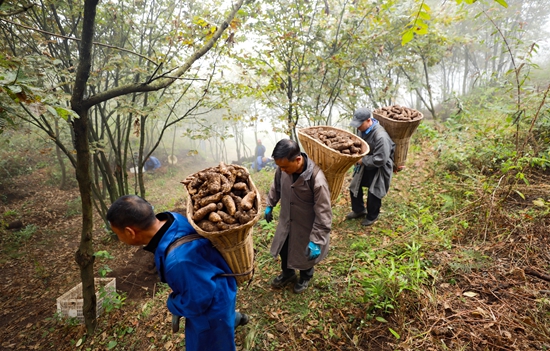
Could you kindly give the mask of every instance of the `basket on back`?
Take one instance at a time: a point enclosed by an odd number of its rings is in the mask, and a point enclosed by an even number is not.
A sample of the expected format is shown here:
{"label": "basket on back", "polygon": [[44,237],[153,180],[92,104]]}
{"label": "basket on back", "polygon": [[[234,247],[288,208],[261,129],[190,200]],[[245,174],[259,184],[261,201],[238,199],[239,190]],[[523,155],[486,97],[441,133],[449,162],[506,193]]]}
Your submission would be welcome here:
{"label": "basket on back", "polygon": [[[261,203],[260,195],[246,168],[238,165],[226,165],[221,163],[216,167],[208,168],[187,177],[183,182],[189,195],[187,203],[187,216],[190,223],[198,234],[210,240],[222,255],[235,276],[238,284],[251,280],[253,276],[254,266],[254,254],[252,233],[254,224],[258,221],[261,215],[260,207]],[[254,192],[253,201],[247,201],[244,209],[246,194]],[[203,212],[209,212],[200,219],[197,214],[203,215]],[[230,197],[233,201],[228,203]]]}
{"label": "basket on back", "polygon": [[[339,128],[328,126],[315,126],[304,128],[298,130],[298,138],[308,156],[318,165],[325,175],[328,183],[331,196],[331,203],[335,203],[341,191],[345,176],[350,167],[363,158],[369,151],[369,146],[365,141],[356,135],[345,130]],[[334,132],[344,138],[348,138],[358,146],[354,153],[345,154],[326,145],[319,139],[314,136],[320,133]]]}
{"label": "basket on back", "polygon": [[423,115],[421,112],[408,108],[395,105],[395,106],[384,107],[373,111],[373,116],[377,119],[387,132],[396,145],[394,156],[394,162],[396,169],[404,166],[406,161],[411,137],[423,119]]}

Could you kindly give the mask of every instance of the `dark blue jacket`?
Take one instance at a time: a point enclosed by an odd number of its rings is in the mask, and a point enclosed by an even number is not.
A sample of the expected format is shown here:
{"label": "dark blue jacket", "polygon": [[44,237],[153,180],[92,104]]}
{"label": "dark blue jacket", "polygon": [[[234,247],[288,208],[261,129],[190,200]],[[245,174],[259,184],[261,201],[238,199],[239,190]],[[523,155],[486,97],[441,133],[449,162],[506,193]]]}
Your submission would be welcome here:
{"label": "dark blue jacket", "polygon": [[173,223],[161,238],[155,252],[155,263],[160,275],[161,281],[167,283],[173,291],[167,301],[168,308],[172,314],[186,317],[185,328],[186,351],[200,350],[219,351],[235,350],[234,331],[236,295],[237,287],[235,278],[218,276],[222,274],[232,272],[218,250],[214,248],[208,239],[203,238],[180,245],[166,255],[166,251],[170,243],[183,236],[191,234],[196,232],[185,217],[177,213],[169,212],[175,218]]}
{"label": "dark blue jacket", "polygon": [[161,167],[161,163],[160,162],[156,157],[152,156],[150,156],[149,159],[147,159],[144,165],[144,169],[147,171],[153,170],[157,169]]}

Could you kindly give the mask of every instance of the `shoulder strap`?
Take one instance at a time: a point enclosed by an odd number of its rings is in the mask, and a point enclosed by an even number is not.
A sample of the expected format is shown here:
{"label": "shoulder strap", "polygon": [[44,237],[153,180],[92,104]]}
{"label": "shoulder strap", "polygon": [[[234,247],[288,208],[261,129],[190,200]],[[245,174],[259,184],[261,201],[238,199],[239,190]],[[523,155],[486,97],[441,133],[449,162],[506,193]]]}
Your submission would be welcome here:
{"label": "shoulder strap", "polygon": [[168,255],[171,251],[180,246],[188,242],[190,242],[201,238],[203,237],[198,234],[194,233],[195,234],[190,234],[177,239],[178,240],[173,241],[168,247],[165,255]]}
{"label": "shoulder strap", "polygon": [[320,167],[316,164],[315,163],[314,168],[309,182],[310,188],[310,189],[312,192],[314,191],[315,179],[320,169]]}
{"label": "shoulder strap", "polygon": [[275,184],[275,188],[278,193],[278,194],[280,198],[281,188],[281,172],[282,174],[280,167],[277,167],[274,179]]}

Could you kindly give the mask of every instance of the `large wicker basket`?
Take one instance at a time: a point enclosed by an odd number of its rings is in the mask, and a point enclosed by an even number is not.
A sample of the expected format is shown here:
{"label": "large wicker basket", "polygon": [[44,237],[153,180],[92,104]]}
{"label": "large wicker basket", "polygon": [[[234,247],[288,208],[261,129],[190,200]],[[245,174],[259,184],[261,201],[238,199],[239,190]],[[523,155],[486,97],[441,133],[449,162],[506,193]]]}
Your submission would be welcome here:
{"label": "large wicker basket", "polygon": [[423,114],[419,112],[421,117],[419,119],[411,121],[401,121],[392,119],[373,112],[374,118],[376,118],[387,132],[396,145],[394,156],[394,163],[396,168],[403,167],[406,161],[411,137],[423,119]]}
{"label": "large wicker basket", "polygon": [[227,230],[212,232],[207,232],[201,229],[193,220],[193,206],[191,196],[188,196],[187,205],[187,216],[188,220],[198,234],[208,239],[218,250],[222,255],[235,276],[238,285],[251,280],[254,272],[254,254],[252,233],[254,224],[260,219],[261,213],[261,200],[260,195],[255,185],[249,176],[248,185],[250,189],[256,192],[255,207],[258,211],[257,215],[249,222],[238,227]]}
{"label": "large wicker basket", "polygon": [[[304,128],[298,130],[298,138],[308,156],[318,165],[325,175],[328,183],[331,195],[331,203],[334,204],[340,194],[346,173],[350,167],[363,158],[369,151],[369,146],[363,139],[354,134],[339,128],[328,126],[316,126]],[[361,153],[357,155],[346,155],[328,147],[318,140],[303,132],[306,130],[313,130],[332,130],[346,134],[353,138],[361,141]]]}

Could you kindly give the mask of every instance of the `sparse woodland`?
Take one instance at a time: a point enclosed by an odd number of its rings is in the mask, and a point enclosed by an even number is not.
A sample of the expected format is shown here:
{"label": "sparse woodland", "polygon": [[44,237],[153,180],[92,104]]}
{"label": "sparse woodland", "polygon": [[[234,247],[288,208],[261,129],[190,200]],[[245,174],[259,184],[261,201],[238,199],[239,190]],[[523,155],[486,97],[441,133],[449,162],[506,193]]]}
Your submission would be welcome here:
{"label": "sparse woodland", "polygon": [[[186,345],[182,332],[172,334],[165,301],[170,289],[159,282],[150,257],[115,240],[104,218],[110,203],[123,194],[138,194],[154,204],[155,210],[187,213],[187,197],[190,193],[195,221],[206,231],[224,230],[245,223],[262,211],[254,201],[265,198],[274,176],[274,169],[252,171],[256,139],[276,143],[278,136],[296,139],[299,128],[328,125],[354,132],[348,125],[355,108],[366,107],[395,120],[412,121],[424,116],[410,143],[405,169],[394,175],[380,220],[370,228],[343,219],[351,207],[348,189],[352,169],[334,206],[330,254],[318,267],[310,288],[304,295],[270,289],[269,282],[278,272],[278,263],[268,254],[280,209],[274,208],[275,222],[257,221],[253,230],[255,271],[251,284],[239,287],[237,307],[251,316],[251,322],[235,332],[238,350],[550,350],[550,257],[548,253],[550,228],[550,65],[549,60],[550,9],[544,0],[430,1],[266,1],[258,2],[206,0],[202,2],[97,0],[36,2],[0,0],[0,350],[177,350]],[[56,315],[56,298],[79,283],[84,283],[84,325]],[[116,277],[118,294],[106,302],[102,315],[97,317],[94,277]],[[348,156],[359,152],[354,139],[319,133],[312,136]],[[164,165],[156,173],[142,172],[145,161],[154,154]],[[253,192],[247,184],[249,178],[256,184]]]}

